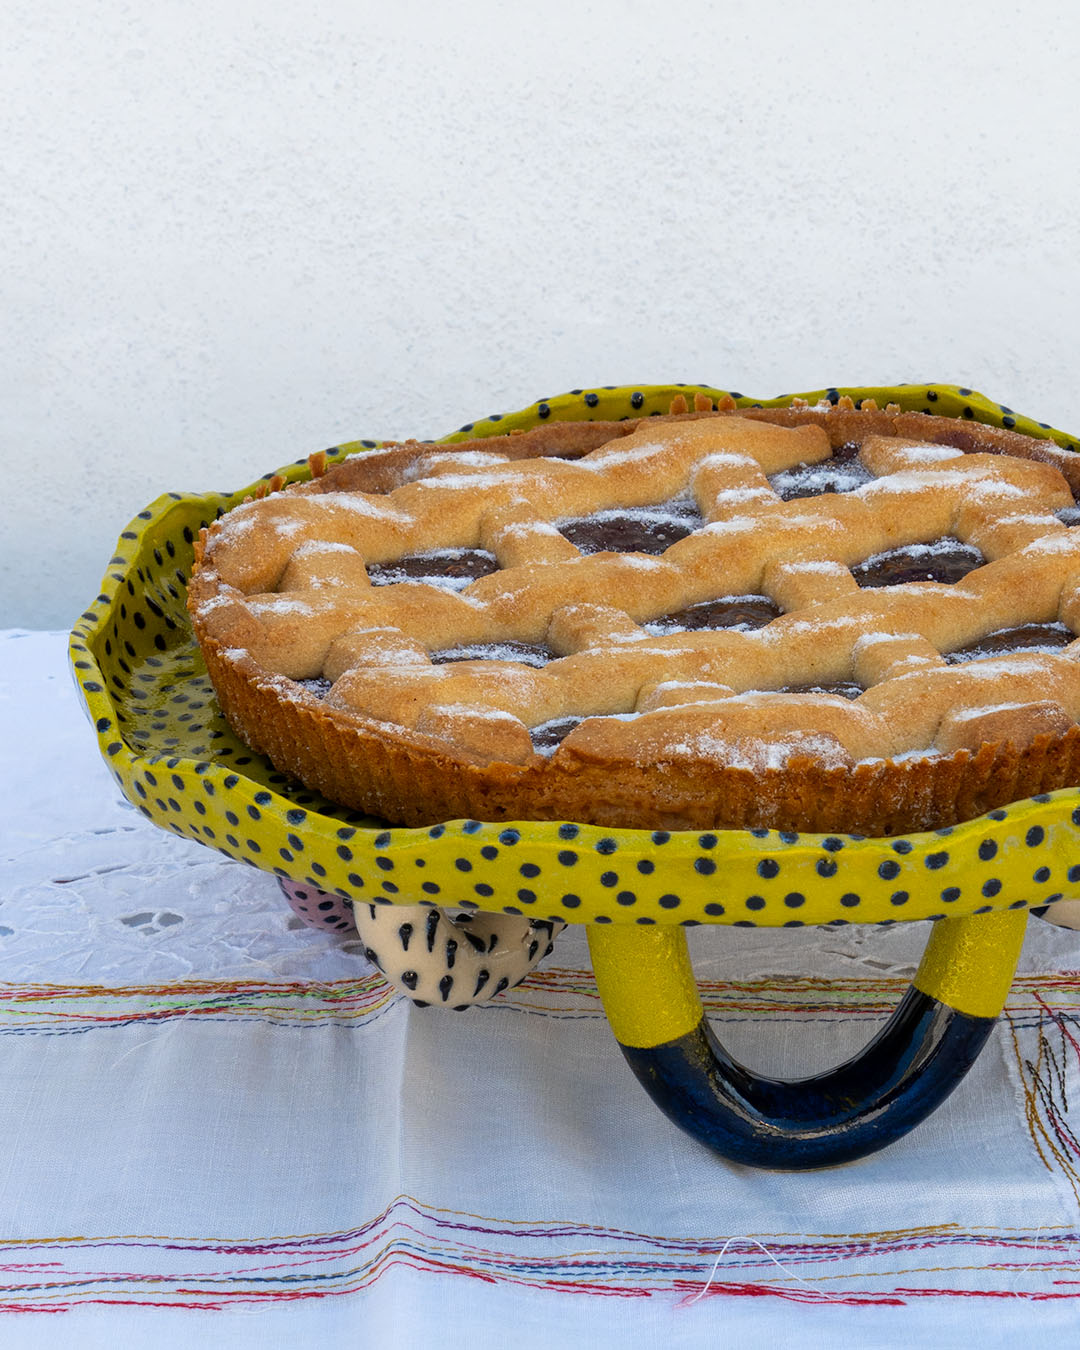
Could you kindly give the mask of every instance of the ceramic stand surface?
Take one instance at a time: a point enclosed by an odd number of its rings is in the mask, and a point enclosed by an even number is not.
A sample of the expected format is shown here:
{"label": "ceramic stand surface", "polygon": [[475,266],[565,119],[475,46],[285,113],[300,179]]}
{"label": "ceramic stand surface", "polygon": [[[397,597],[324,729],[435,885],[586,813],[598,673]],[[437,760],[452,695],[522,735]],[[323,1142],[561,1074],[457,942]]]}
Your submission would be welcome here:
{"label": "ceramic stand surface", "polygon": [[[917,974],[886,1025],[859,1054],[829,1072],[789,1081],[757,1075],[728,1055],[706,1020],[688,955],[684,927],[590,924],[588,934],[598,990],[613,1032],[638,1081],[673,1122],[726,1159],[751,1166],[798,1170],[847,1162],[881,1148],[914,1128],[957,1087],[991,1034],[1010,987],[1026,925],[1026,910],[937,921]],[[351,905],[338,897],[282,881],[282,890],[295,913],[315,929],[357,928],[369,960],[418,1007],[441,1005],[461,1012],[519,983],[551,949],[558,929],[505,914],[475,913],[452,918],[436,907]]]}
{"label": "ceramic stand surface", "polygon": [[[98,595],[74,627],[70,647],[72,669],[105,760],[122,792],[152,822],[275,875],[301,891],[317,922],[337,929],[347,918],[325,902],[353,902],[367,949],[414,1000],[464,1008],[523,978],[565,922],[588,924],[598,989],[617,1040],[639,1080],[673,1121],[727,1159],[768,1168],[807,1168],[844,1162],[880,1148],[914,1127],[957,1085],[986,1041],[1007,995],[1029,909],[1075,901],[1080,892],[1080,791],[1073,787],[1033,797],[953,827],[895,839],[804,835],[780,831],[641,831],[566,822],[449,822],[424,829],[394,828],[328,802],[290,779],[238,740],[221,715],[187,620],[185,597],[198,531],[253,492],[311,476],[303,459],[235,493],[167,493],[123,529]],[[788,1082],[753,1074],[727,1054],[707,1025],[687,955],[684,928],[692,924],[879,924],[928,919],[936,921],[918,974],[887,1025],[859,1055],[830,1072]],[[727,398],[724,390],[687,386],[628,387],[570,394],[467,425],[441,443],[526,429],[547,420],[640,417],[669,409],[673,396]],[[849,397],[1003,426],[1077,450],[1077,441],[961,387],[911,385],[809,392],[808,402]],[[738,407],[787,405],[792,395],[763,401],[732,394]],[[376,445],[361,440],[326,453],[330,462]],[[422,978],[415,958],[427,951],[435,962]]]}

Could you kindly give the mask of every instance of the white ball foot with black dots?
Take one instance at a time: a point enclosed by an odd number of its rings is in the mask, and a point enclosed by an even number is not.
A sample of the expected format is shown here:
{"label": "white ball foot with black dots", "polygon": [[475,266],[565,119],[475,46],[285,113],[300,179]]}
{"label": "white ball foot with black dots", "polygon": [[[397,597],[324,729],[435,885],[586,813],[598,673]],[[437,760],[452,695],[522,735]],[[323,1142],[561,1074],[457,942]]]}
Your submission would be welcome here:
{"label": "white ball foot with black dots", "polygon": [[477,911],[455,914],[430,906],[375,905],[361,902],[353,906],[356,925],[368,958],[392,985],[408,994],[417,1006],[443,1006],[458,1010],[486,1002],[520,983],[552,949],[555,936],[566,926],[559,920],[533,920],[527,917]]}
{"label": "white ball foot with black dots", "polygon": [[295,913],[312,927],[339,932],[355,925],[366,955],[392,986],[404,993],[418,1006],[439,1006],[460,1010],[487,1002],[520,983],[552,949],[554,940],[566,925],[558,920],[536,920],[523,916],[474,911],[453,914],[434,906],[377,905],[361,902],[352,905],[338,896],[314,890],[310,887],[282,879],[281,886]]}

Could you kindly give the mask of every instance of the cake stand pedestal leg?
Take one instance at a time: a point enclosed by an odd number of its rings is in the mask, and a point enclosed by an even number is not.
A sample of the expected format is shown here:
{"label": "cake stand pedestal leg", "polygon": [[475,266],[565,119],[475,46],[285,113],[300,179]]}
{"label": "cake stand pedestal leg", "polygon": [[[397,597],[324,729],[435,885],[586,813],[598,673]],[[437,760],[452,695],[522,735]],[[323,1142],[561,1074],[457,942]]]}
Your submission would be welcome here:
{"label": "cake stand pedestal leg", "polygon": [[947,1097],[971,1066],[989,1036],[1007,997],[1022,942],[1027,914],[1016,910],[936,921],[916,976],[886,1026],[852,1059],[828,1072],[796,1080],[782,1080],[754,1074],[727,1053],[705,1019],[682,927],[611,925],[589,927],[589,939],[597,984],[611,1027],[634,1073],[662,1110],[681,1128],[729,1160],[771,1169],[806,1169],[845,1163],[880,1149],[915,1127]]}

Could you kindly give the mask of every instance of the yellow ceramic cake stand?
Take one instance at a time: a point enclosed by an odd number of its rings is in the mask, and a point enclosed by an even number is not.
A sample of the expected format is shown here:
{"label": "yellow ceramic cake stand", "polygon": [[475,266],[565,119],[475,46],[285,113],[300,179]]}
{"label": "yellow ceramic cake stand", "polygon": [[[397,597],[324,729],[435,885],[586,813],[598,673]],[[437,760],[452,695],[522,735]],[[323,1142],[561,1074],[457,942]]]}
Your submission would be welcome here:
{"label": "yellow ceramic cake stand", "polygon": [[[141,512],[122,533],[97,598],[77,622],[69,643],[72,668],[108,767],[127,798],[153,823],[313,890],[366,905],[444,905],[530,918],[548,929],[565,922],[586,923],[598,987],[613,1032],[640,1081],[675,1122],[727,1158],[763,1167],[804,1168],[845,1161],[882,1147],[917,1124],[951,1092],[985,1043],[1009,991],[1029,909],[1080,895],[1080,791],[1072,788],[1031,798],[947,829],[892,838],[754,831],[679,832],[607,829],[575,822],[444,822],[429,828],[398,828],[339,808],[287,778],[236,739],[219,711],[185,612],[186,587],[198,531],[257,489],[257,483],[232,494],[168,493]],[[828,1073],[791,1082],[757,1076],[729,1057],[708,1028],[687,954],[685,926],[703,923],[776,927],[808,924],[887,923],[935,919],[920,968],[890,1022],[858,1056]],[[701,385],[585,389],[465,425],[443,443],[532,427],[546,420],[607,420],[667,411],[674,396],[701,393],[718,400],[728,392]],[[732,393],[738,406],[784,406],[794,397],[835,402],[842,396],[1011,427],[1076,451],[1076,441],[964,388],[912,385],[891,388],[831,389],[763,401]],[[329,462],[377,446],[361,440],[328,451]],[[288,482],[308,476],[307,459],[277,472]]]}

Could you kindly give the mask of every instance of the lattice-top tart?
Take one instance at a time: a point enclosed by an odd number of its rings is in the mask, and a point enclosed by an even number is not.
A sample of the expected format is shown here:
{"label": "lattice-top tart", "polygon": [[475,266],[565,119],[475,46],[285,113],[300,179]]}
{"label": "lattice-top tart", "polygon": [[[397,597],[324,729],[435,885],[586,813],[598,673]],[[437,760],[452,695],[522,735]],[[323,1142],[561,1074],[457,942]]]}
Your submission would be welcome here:
{"label": "lattice-top tart", "polygon": [[551,424],[523,433],[446,446],[412,442],[349,458],[329,470],[313,456],[314,480],[244,503],[203,533],[188,599],[196,633],[226,717],[249,745],[331,800],[408,825],[451,819],[560,819],[644,828],[771,828],[892,834],[951,824],[1028,795],[1080,782],[1080,509],[1080,457],[1014,432],[870,404],[741,411],[699,398],[696,407],[638,421]]}

